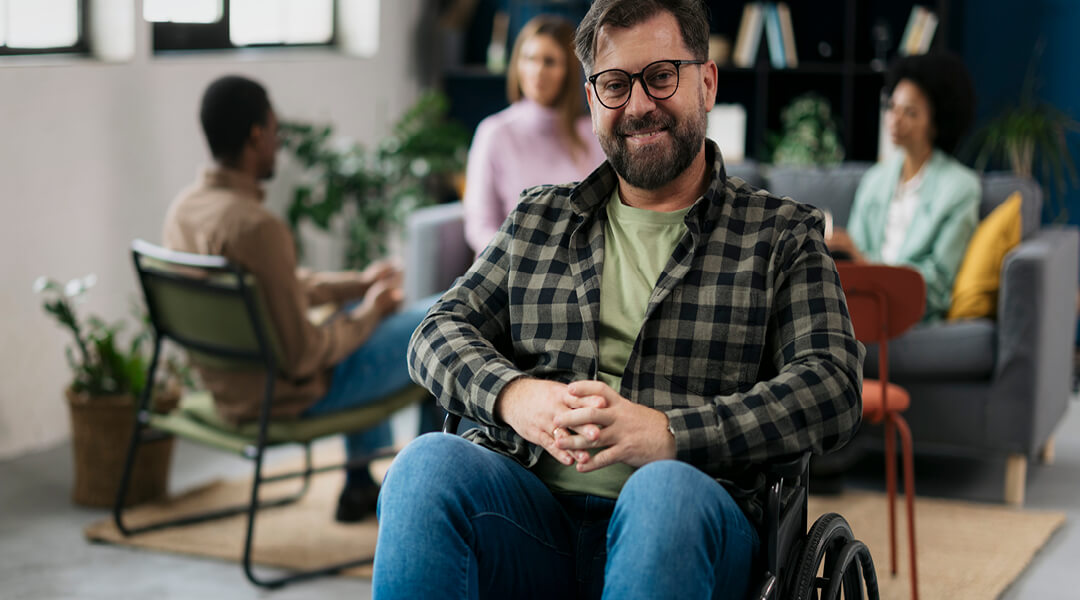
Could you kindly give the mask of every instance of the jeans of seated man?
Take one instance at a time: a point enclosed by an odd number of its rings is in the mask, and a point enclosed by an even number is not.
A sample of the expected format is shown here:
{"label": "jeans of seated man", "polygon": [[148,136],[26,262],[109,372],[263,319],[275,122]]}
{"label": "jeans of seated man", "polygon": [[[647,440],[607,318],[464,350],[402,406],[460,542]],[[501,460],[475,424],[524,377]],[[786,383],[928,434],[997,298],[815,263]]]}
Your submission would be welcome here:
{"label": "jeans of seated man", "polygon": [[[304,412],[304,416],[319,416],[370,404],[412,384],[408,371],[406,353],[411,335],[439,296],[431,296],[407,306],[380,322],[366,342],[334,368],[330,389],[327,394]],[[377,489],[366,468],[348,471],[345,491],[339,504],[339,521],[358,521],[373,511]],[[393,444],[392,433],[389,420],[363,431],[345,435],[346,454],[349,459],[358,459]],[[432,402],[424,402],[421,407],[420,433],[438,430],[441,425],[441,410]],[[341,502],[345,502],[351,488],[357,506],[350,510],[344,510]]]}
{"label": "jeans of seated man", "polygon": [[723,487],[699,470],[679,461],[658,461],[636,470],[615,500],[593,496],[552,493],[539,478],[512,459],[452,435],[434,433],[417,438],[398,455],[387,475],[378,504],[379,529],[373,579],[374,596],[383,600],[402,598],[610,598],[622,600],[686,597],[743,600],[755,576],[759,542],[756,530]]}

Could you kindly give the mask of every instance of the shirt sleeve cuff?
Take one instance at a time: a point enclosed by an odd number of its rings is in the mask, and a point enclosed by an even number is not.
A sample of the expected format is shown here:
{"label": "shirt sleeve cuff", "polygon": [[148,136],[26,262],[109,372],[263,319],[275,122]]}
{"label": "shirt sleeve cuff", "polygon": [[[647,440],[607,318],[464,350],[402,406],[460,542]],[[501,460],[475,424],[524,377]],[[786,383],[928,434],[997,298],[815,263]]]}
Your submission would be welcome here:
{"label": "shirt sleeve cuff", "polygon": [[471,394],[476,413],[475,416],[480,422],[494,426],[500,425],[495,416],[495,403],[503,388],[511,382],[526,375],[525,373],[508,365],[495,362],[489,362],[474,376],[470,385]]}
{"label": "shirt sleeve cuff", "polygon": [[673,409],[665,412],[669,421],[668,427],[675,439],[676,449],[676,459],[694,465],[703,465],[708,463],[709,457],[709,448],[720,443],[720,430],[718,426],[718,417],[714,407],[710,405],[702,407]]}

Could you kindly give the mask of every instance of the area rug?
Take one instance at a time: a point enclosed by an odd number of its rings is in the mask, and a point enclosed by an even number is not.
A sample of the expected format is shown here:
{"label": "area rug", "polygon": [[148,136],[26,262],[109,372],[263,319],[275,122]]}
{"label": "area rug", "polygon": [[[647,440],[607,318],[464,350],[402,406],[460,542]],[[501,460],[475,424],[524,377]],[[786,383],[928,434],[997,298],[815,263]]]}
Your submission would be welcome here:
{"label": "area rug", "polygon": [[[1028,564],[1065,519],[1064,513],[1014,509],[1004,506],[917,497],[916,512],[920,591],[923,598],[938,598],[982,600],[997,598]],[[310,492],[300,501],[287,507],[267,510],[257,520],[254,559],[259,564],[281,567],[308,568],[352,557],[372,556],[378,528],[374,520],[354,525],[339,525],[331,519],[343,475],[338,472],[315,476]],[[910,599],[903,502],[897,502],[899,574],[890,576],[885,496],[876,492],[850,491],[838,496],[810,498],[810,515],[838,512],[850,522],[856,536],[872,549],[884,600]],[[90,524],[84,531],[88,539],[156,550],[240,561],[246,518],[234,517],[223,520],[123,538],[109,519]],[[246,480],[216,481],[166,501],[129,510],[131,525],[166,516],[244,501],[251,491]],[[290,491],[288,482],[267,487],[267,496]],[[370,567],[360,567],[345,574],[370,578]]]}

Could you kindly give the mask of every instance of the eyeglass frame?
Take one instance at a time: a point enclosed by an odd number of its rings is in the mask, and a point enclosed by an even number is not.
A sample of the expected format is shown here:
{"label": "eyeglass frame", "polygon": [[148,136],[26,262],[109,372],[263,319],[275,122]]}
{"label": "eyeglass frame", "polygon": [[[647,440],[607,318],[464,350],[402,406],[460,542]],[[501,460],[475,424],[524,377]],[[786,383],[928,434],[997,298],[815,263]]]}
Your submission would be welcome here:
{"label": "eyeglass frame", "polygon": [[[675,95],[681,82],[681,65],[704,65],[707,60],[689,59],[662,59],[650,63],[636,73],[630,73],[622,69],[615,68],[603,70],[590,76],[586,79],[592,86],[594,94],[601,105],[610,110],[617,110],[627,105],[632,95],[634,80],[637,79],[646,95],[653,100],[660,101],[669,99]],[[608,106],[602,99],[597,87],[596,81],[601,75],[616,71],[621,72],[629,78],[628,92],[624,101],[616,106]],[[660,63],[670,63],[674,65],[677,78],[676,84],[671,94],[661,98],[653,95],[643,77],[646,70]]]}

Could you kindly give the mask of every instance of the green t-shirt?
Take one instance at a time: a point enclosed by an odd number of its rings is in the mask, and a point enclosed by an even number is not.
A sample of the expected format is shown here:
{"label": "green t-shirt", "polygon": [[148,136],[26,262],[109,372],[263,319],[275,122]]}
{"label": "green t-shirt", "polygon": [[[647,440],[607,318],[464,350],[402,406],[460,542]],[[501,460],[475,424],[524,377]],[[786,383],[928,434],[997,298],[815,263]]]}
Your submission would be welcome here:
{"label": "green t-shirt", "polygon": [[[616,189],[606,207],[608,219],[605,229],[605,253],[602,268],[599,325],[599,379],[617,391],[620,390],[622,375],[643,322],[648,302],[658,279],[675,248],[686,232],[684,220],[689,208],[667,213],[635,208],[622,204]],[[574,466],[561,465],[545,451],[533,471],[554,491],[586,494],[616,499],[625,482],[634,469],[620,462],[589,473],[578,473]]]}

